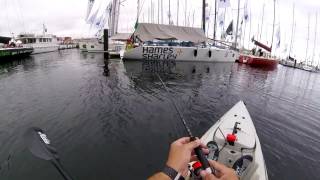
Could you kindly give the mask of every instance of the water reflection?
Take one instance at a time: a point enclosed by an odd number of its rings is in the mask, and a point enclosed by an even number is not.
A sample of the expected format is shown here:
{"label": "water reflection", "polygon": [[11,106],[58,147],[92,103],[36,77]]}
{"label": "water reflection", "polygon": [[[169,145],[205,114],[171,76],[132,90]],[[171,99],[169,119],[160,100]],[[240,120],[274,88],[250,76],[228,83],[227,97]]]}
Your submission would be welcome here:
{"label": "water reflection", "polygon": [[275,71],[266,71],[252,68],[245,65],[225,63],[216,63],[168,62],[160,64],[154,62],[128,61],[123,62],[117,58],[105,61],[102,54],[81,53],[75,50],[36,55],[27,60],[0,65],[0,143],[0,163],[7,165],[6,160],[10,154],[14,154],[10,159],[10,170],[0,173],[0,179],[54,179],[60,179],[59,174],[48,164],[31,156],[20,138],[27,126],[40,126],[46,131],[59,151],[62,162],[76,179],[144,179],[154,172],[160,170],[165,162],[169,143],[173,140],[186,134],[177,113],[173,108],[167,92],[165,91],[155,73],[159,74],[169,88],[195,135],[200,136],[222,115],[240,99],[246,102],[260,138],[269,173],[270,179],[316,179],[319,170],[320,138],[318,132],[320,128],[319,116],[320,108],[320,80],[318,74],[287,68],[280,67]]}
{"label": "water reflection", "polygon": [[28,57],[26,57],[18,59],[7,59],[0,62],[0,74],[9,73],[9,74],[15,72],[19,71],[19,68],[22,68],[23,71],[27,71],[35,65],[34,57],[32,56]]}

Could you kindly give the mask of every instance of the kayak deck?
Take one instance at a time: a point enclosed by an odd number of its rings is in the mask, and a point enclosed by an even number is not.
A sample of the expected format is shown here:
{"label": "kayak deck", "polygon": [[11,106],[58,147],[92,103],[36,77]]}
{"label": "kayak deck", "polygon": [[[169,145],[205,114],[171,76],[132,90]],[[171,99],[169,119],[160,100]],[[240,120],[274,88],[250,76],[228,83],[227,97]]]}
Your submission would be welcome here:
{"label": "kayak deck", "polygon": [[[211,143],[215,142],[218,147],[217,157],[218,162],[222,163],[227,166],[231,168],[235,169],[240,179],[253,180],[267,180],[268,178],[267,172],[261,148],[260,142],[258,137],[253,123],[249,113],[244,103],[245,102],[240,101],[235,105],[216,122],[201,138],[201,141],[205,144]],[[233,136],[234,134],[235,139],[234,143],[229,141],[228,136]]]}

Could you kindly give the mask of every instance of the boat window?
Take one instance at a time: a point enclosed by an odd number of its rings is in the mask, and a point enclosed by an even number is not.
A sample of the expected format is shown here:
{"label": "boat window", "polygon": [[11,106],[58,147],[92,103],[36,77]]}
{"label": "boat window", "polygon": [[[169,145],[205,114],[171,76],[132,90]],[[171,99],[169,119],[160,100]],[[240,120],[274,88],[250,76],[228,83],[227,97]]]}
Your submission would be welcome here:
{"label": "boat window", "polygon": [[42,42],[42,38],[39,38],[39,42]]}
{"label": "boat window", "polygon": [[92,46],[91,44],[91,48],[94,48],[93,44]]}
{"label": "boat window", "polygon": [[28,38],[27,40],[26,38],[26,43],[35,43],[36,41],[36,39],[34,38]]}

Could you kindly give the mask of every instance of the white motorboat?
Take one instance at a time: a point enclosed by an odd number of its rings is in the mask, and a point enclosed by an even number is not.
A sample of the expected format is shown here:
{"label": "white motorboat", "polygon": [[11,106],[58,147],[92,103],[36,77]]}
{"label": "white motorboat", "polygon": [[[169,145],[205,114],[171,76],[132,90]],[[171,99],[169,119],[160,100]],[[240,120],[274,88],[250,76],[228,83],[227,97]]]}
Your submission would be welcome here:
{"label": "white motorboat", "polygon": [[312,66],[308,65],[303,65],[301,69],[303,69],[303,70],[311,72],[315,70],[316,69]]}
{"label": "white motorboat", "polygon": [[[120,51],[123,51],[125,48],[125,43],[130,36],[132,34],[126,33],[119,33],[109,38],[109,44],[108,51],[110,54],[111,55],[120,57]],[[96,41],[87,43],[86,47],[87,51],[93,53],[104,52],[104,45],[102,40],[98,40]]]}
{"label": "white motorboat", "polygon": [[240,101],[219,119],[201,138],[201,141],[207,145],[210,151],[208,158],[216,160],[221,163],[229,167],[234,169],[241,180],[268,180],[267,170],[262,152],[261,145],[258,137],[253,123],[249,113],[244,103],[245,102]]}
{"label": "white motorboat", "polygon": [[87,48],[89,43],[97,42],[99,40],[96,38],[82,38],[78,40],[79,50],[83,52],[87,52]]}
{"label": "white motorboat", "polygon": [[284,66],[292,67],[296,67],[296,63],[297,62],[293,61],[287,59],[283,59],[279,61],[280,64]]}
{"label": "white motorboat", "polygon": [[59,46],[56,36],[52,35],[42,34],[44,35],[26,34],[19,34],[16,40],[20,40],[22,43],[24,48],[25,47],[33,48],[34,50],[32,54],[44,53],[48,52],[57,51]]}
{"label": "white motorboat", "polygon": [[281,64],[281,65],[290,67],[297,68],[298,66],[297,59],[294,58],[290,56],[289,56],[285,59],[283,59],[278,62]]}
{"label": "white motorboat", "polygon": [[206,46],[207,39],[202,29],[198,28],[186,27],[160,24],[140,23],[131,37],[133,37],[131,44],[127,44],[126,50],[122,52],[121,57],[125,60],[165,60],[188,61],[224,62],[235,62],[239,57],[239,52],[229,49],[223,49],[215,47]]}

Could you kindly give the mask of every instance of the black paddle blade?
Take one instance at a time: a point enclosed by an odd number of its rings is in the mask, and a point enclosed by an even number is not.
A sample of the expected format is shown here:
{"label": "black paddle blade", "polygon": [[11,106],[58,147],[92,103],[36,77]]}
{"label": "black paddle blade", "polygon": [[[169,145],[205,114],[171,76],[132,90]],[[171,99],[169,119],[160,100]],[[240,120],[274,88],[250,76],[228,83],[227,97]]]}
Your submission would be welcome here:
{"label": "black paddle blade", "polygon": [[57,159],[58,161],[58,156],[57,152],[55,148],[51,146],[50,141],[47,137],[43,130],[37,127],[30,127],[26,132],[24,136],[26,140],[28,148],[33,155],[41,159],[46,160],[50,160]]}

